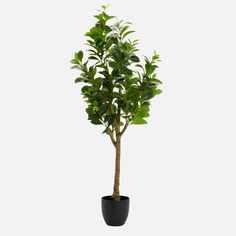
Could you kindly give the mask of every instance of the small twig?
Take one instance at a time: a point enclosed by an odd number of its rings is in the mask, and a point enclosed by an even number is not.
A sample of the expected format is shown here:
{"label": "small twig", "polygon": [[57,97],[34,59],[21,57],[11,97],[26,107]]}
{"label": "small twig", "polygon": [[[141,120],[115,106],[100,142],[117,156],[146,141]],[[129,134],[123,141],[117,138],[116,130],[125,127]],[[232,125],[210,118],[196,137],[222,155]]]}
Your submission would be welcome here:
{"label": "small twig", "polygon": [[108,133],[114,146],[116,147],[116,142],[113,135],[113,131],[109,129]]}
{"label": "small twig", "polygon": [[129,120],[126,120],[125,126],[124,127],[120,134],[123,135],[123,134],[126,130],[129,124]]}

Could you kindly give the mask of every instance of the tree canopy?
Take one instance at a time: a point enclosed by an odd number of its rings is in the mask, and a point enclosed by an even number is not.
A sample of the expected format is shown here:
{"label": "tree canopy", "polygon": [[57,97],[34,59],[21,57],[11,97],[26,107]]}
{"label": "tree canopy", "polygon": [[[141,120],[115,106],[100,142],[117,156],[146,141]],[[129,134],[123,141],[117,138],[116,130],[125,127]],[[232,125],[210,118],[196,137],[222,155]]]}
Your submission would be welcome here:
{"label": "tree canopy", "polygon": [[[106,14],[106,6],[102,6],[102,10],[95,17],[97,20],[96,24],[84,35],[87,37],[86,45],[88,46],[88,56],[86,59],[83,51],[76,52],[71,62],[73,64],[72,68],[81,70],[79,77],[75,79],[75,83],[84,83],[81,91],[86,103],[88,104],[86,110],[88,117],[92,124],[105,126],[103,133],[109,134],[113,130],[118,119],[120,126],[124,126],[123,131],[130,124],[147,124],[146,119],[149,115],[150,100],[162,92],[158,86],[162,83],[157,77],[156,72],[158,68],[157,64],[160,60],[159,55],[155,52],[151,58],[143,57],[143,66],[140,61],[140,57],[137,56],[137,50],[138,40],[132,40],[127,37],[134,32],[131,28],[131,23],[119,20],[114,16]],[[111,20],[116,22],[110,25]]]}

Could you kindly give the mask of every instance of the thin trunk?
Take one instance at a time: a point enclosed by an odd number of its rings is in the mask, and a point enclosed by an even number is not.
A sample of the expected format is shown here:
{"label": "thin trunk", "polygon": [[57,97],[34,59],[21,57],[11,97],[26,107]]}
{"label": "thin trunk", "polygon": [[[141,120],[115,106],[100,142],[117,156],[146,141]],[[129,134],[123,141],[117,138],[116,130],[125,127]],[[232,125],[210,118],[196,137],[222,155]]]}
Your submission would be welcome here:
{"label": "thin trunk", "polygon": [[121,137],[120,133],[117,133],[116,136],[116,151],[115,168],[115,174],[114,183],[113,194],[112,196],[115,201],[119,201],[120,199],[119,187],[120,183],[120,163],[121,141]]}
{"label": "thin trunk", "polygon": [[[120,186],[120,165],[121,143],[121,139],[120,122],[120,118],[121,110],[119,106],[118,105],[118,110],[115,122],[115,128],[116,140],[115,147],[116,151],[115,168],[115,174],[114,181],[113,194],[112,196],[115,201],[120,201],[119,184]],[[119,88],[119,92],[121,95],[121,88]]]}

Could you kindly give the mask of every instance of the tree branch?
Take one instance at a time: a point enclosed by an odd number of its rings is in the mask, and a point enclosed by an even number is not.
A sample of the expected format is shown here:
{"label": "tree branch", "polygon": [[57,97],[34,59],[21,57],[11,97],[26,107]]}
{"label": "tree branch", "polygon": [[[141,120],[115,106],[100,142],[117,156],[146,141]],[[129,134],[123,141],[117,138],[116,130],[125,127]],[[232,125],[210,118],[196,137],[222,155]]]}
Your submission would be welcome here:
{"label": "tree branch", "polygon": [[116,147],[116,142],[114,138],[113,131],[109,129],[108,133],[112,142],[115,147]]}
{"label": "tree branch", "polygon": [[123,134],[126,130],[129,124],[129,120],[126,120],[125,126],[124,127],[120,134],[123,135]]}

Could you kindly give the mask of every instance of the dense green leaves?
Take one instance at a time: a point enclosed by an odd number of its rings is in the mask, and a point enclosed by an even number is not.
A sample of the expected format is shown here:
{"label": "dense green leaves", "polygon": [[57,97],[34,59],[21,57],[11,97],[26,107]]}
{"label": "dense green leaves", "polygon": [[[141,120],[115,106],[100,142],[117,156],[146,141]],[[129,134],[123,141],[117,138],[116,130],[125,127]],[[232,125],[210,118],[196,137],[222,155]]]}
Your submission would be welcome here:
{"label": "dense green leaves", "polygon": [[158,68],[157,64],[160,60],[159,55],[155,52],[151,59],[144,57],[144,64],[136,52],[138,52],[137,45],[139,40],[133,40],[127,39],[130,34],[135,32],[130,28],[132,23],[121,20],[114,23],[110,23],[114,17],[109,15],[105,12],[107,6],[102,6],[102,11],[97,15],[95,15],[96,22],[94,26],[85,34],[89,48],[87,51],[88,55],[84,55],[83,51],[77,51],[71,61],[73,69],[79,69],[82,73],[75,79],[75,83],[83,83],[81,91],[87,105],[86,111],[89,119],[92,124],[105,126],[103,133],[109,134],[114,128],[116,124],[123,126],[126,124],[147,124],[146,118],[149,116],[149,110],[150,100],[162,92],[158,87],[162,82],[157,78],[156,71]]}

